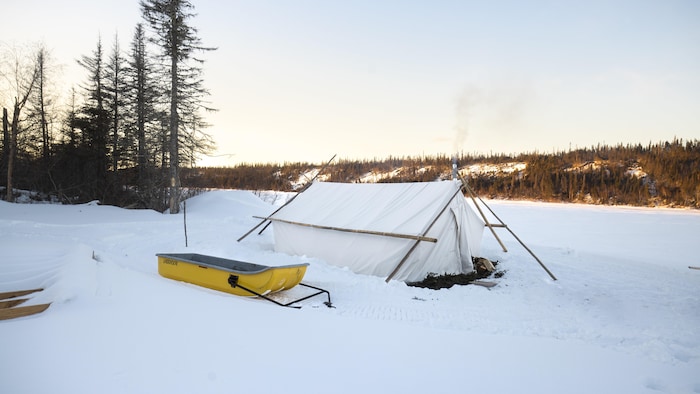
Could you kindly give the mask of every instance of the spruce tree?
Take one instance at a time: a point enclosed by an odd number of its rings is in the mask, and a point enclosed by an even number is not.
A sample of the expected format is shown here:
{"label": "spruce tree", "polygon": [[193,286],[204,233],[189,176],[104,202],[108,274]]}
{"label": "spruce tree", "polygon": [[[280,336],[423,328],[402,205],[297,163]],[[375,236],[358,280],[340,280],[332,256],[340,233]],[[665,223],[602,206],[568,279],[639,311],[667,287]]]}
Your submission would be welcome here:
{"label": "spruce tree", "polygon": [[159,154],[163,148],[160,135],[161,131],[160,124],[165,117],[163,102],[160,98],[164,92],[159,86],[155,68],[155,63],[147,49],[147,42],[145,30],[142,23],[136,25],[132,39],[127,71],[127,81],[128,129],[131,136],[128,140],[132,143],[128,151],[137,169],[137,185],[138,194],[142,204],[148,208],[160,210],[164,209],[161,192],[163,184],[162,178],[155,168]]}
{"label": "spruce tree", "polygon": [[122,53],[117,35],[115,35],[112,51],[105,66],[105,82],[104,86],[105,94],[105,107],[109,113],[110,117],[109,135],[110,169],[115,175],[124,160],[123,154],[125,142],[124,119],[124,115],[126,83],[126,61]]}
{"label": "spruce tree", "polygon": [[194,7],[188,0],[141,0],[140,4],[143,17],[155,33],[154,42],[160,47],[163,60],[167,62],[166,68],[170,83],[168,91],[168,96],[170,100],[168,125],[169,129],[169,205],[170,213],[174,214],[179,212],[180,192],[179,168],[180,164],[180,138],[195,138],[202,133],[191,127],[194,125],[203,126],[199,111],[208,109],[202,99],[209,94],[203,87],[201,75],[203,70],[198,65],[203,61],[195,57],[195,53],[215,49],[203,47],[195,29],[191,23]]}
{"label": "spruce tree", "polygon": [[54,111],[56,100],[56,96],[53,92],[52,88],[54,80],[54,65],[49,50],[41,43],[37,50],[35,63],[37,72],[37,79],[35,88],[27,104],[28,109],[27,114],[27,119],[31,126],[31,131],[33,135],[31,139],[31,148],[41,159],[42,165],[41,172],[45,173],[48,169],[49,159],[54,138],[52,126],[57,115]]}
{"label": "spruce tree", "polygon": [[82,174],[85,185],[82,189],[83,198],[96,199],[103,199],[107,197],[106,180],[108,165],[108,153],[107,146],[110,123],[110,113],[105,107],[105,100],[107,93],[105,89],[105,74],[104,53],[102,47],[101,39],[98,39],[96,48],[90,56],[83,56],[78,62],[88,73],[88,82],[83,87],[85,95],[85,102],[76,117],[74,127],[80,131],[78,147],[78,152],[82,157]]}

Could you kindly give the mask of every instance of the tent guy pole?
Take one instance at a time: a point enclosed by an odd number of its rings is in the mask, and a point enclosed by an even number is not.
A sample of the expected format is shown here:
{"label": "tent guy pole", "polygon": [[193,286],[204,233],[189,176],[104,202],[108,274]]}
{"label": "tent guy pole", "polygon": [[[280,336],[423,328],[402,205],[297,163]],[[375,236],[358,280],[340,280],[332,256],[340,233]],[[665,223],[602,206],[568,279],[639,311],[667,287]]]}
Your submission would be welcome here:
{"label": "tent guy pole", "polygon": [[[476,197],[491,213],[500,223],[501,225],[497,227],[502,227],[508,230],[511,234],[523,247],[538,263],[547,273],[552,279],[556,281],[557,279],[553,274],[542,262],[534,253],[530,248],[526,246],[524,242],[510,229],[482,199],[478,195]],[[462,176],[460,174],[460,177],[464,186],[471,195],[473,200],[475,194],[468,185]],[[492,232],[495,231],[491,227]],[[476,201],[474,200],[474,201],[476,205]],[[500,244],[500,238],[499,241]],[[504,249],[505,252],[505,246]]]}
{"label": "tent guy pole", "polygon": [[[407,260],[408,258],[417,247],[421,241],[420,240],[416,240],[410,249],[403,258],[385,280],[387,284],[397,273],[402,266]],[[449,206],[452,201],[458,193],[461,193],[461,188],[460,187],[451,197],[439,213],[427,227],[423,232],[422,236],[425,237],[430,230],[437,221]]]}
{"label": "tent guy pole", "polygon": [[475,198],[475,194],[468,185],[466,181],[462,175],[458,173],[459,178],[465,190],[469,195],[473,202],[476,208],[480,214],[486,225],[490,230],[502,248],[503,252],[508,252],[506,247],[498,236],[494,229],[494,227],[489,221],[481,209],[478,203]]}
{"label": "tent guy pole", "polygon": [[[332,161],[333,161],[337,154],[334,154],[333,156],[319,171],[300,191],[281,206],[277,209],[271,214],[238,239],[237,242],[241,241],[263,224],[269,220],[272,216],[294,200],[297,197],[302,193],[309,187],[311,186],[313,182]],[[264,229],[260,231],[262,232]]]}

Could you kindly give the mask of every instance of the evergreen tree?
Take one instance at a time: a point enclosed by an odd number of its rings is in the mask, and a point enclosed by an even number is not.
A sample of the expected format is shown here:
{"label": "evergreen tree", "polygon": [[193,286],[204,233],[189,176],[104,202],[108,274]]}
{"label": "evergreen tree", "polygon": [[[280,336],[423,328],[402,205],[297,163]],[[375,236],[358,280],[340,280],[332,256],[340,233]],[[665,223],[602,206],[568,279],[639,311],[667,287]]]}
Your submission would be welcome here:
{"label": "evergreen tree", "polygon": [[89,76],[87,83],[84,87],[85,93],[85,102],[76,117],[75,122],[72,126],[80,130],[80,134],[77,153],[82,159],[82,174],[84,185],[81,190],[84,197],[92,199],[104,199],[108,197],[108,190],[106,190],[106,179],[108,167],[108,150],[107,146],[111,120],[110,112],[105,108],[107,92],[105,88],[105,71],[104,56],[101,39],[98,39],[97,45],[91,56],[84,56],[77,62],[85,68]]}
{"label": "evergreen tree", "polygon": [[118,37],[119,36],[115,35],[112,52],[105,66],[105,82],[104,86],[105,96],[105,107],[109,113],[110,117],[109,148],[111,158],[110,169],[116,175],[124,159],[123,154],[126,145],[128,145],[127,136],[124,130],[124,116],[123,111],[125,104],[124,97],[126,89],[126,61],[121,52]]}
{"label": "evergreen tree", "polygon": [[[154,40],[161,49],[163,58],[169,63],[166,67],[170,82],[168,93],[170,101],[169,120],[169,179],[170,183],[169,200],[170,213],[179,213],[180,189],[179,167],[180,163],[180,138],[195,137],[202,132],[192,133],[192,124],[202,125],[201,118],[198,114],[199,110],[207,109],[202,99],[209,94],[203,88],[201,76],[203,70],[196,64],[201,64],[202,60],[195,58],[195,53],[214,49],[202,46],[196,30],[191,24],[191,20],[195,15],[193,11],[194,7],[188,0],[141,0],[140,3],[143,17],[154,31],[156,36]],[[191,130],[187,133],[189,126]]]}
{"label": "evergreen tree", "polygon": [[78,112],[77,93],[75,87],[71,87],[70,98],[68,102],[68,107],[65,111],[64,115],[64,120],[61,126],[61,135],[54,147],[54,157],[52,165],[47,174],[51,183],[51,192],[58,198],[67,203],[71,202],[71,189],[85,180],[81,179],[82,168],[81,157],[79,154],[80,137],[78,127]]}
{"label": "evergreen tree", "polygon": [[157,159],[163,147],[161,143],[161,120],[166,117],[161,98],[163,89],[159,86],[154,63],[147,49],[147,41],[143,24],[136,24],[132,40],[127,73],[127,105],[129,116],[128,121],[129,139],[132,143],[129,151],[137,170],[136,177],[137,189],[142,205],[149,208],[163,210],[163,197],[162,193],[163,181],[160,171],[156,171],[156,165],[161,164]]}
{"label": "evergreen tree", "polygon": [[36,53],[36,60],[37,78],[36,87],[29,99],[27,107],[28,107],[27,116],[33,134],[31,140],[27,143],[41,157],[42,169],[44,173],[48,168],[52,145],[54,141],[53,128],[57,115],[54,110],[56,98],[51,89],[54,76],[54,69],[50,53],[44,45],[40,45]]}

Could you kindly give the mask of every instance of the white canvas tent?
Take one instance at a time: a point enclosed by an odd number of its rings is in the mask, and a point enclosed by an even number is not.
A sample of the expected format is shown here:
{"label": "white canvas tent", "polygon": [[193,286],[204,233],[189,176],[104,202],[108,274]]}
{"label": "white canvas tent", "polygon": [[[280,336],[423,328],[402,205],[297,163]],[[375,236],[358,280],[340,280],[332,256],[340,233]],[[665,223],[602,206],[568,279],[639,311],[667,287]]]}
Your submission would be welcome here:
{"label": "white canvas tent", "polygon": [[473,271],[472,256],[478,256],[485,223],[466,201],[461,192],[462,185],[458,180],[426,183],[356,184],[316,182],[287,205],[269,217],[273,224],[276,251],[319,258],[337,266],[346,267],[355,272],[408,282],[423,280],[429,273],[442,274],[455,274]]}

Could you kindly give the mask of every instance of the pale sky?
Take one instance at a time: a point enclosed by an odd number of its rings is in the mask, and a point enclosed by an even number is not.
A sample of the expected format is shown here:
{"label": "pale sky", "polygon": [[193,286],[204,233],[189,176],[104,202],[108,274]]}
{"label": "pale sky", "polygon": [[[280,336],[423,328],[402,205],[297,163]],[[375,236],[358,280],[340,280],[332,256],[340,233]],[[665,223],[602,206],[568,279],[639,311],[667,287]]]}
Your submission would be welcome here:
{"label": "pale sky", "polygon": [[[199,165],[235,165],[243,162],[326,161],[335,153],[340,158],[355,159],[479,152],[488,153],[548,152],[598,144],[645,143],[677,138],[700,139],[700,1],[653,0],[607,1],[417,1],[247,0],[243,1],[191,0],[198,15],[192,22],[205,45],[219,48],[205,55],[205,84],[212,93],[210,101],[219,112],[206,116],[219,149],[211,157],[200,160]],[[108,53],[118,32],[123,51],[128,49],[135,24],[142,21],[137,0],[79,0],[49,1],[23,0],[3,4],[0,42],[22,45],[42,40],[62,67],[65,97],[73,84],[83,82],[86,75],[74,60],[94,51],[99,34]]]}

